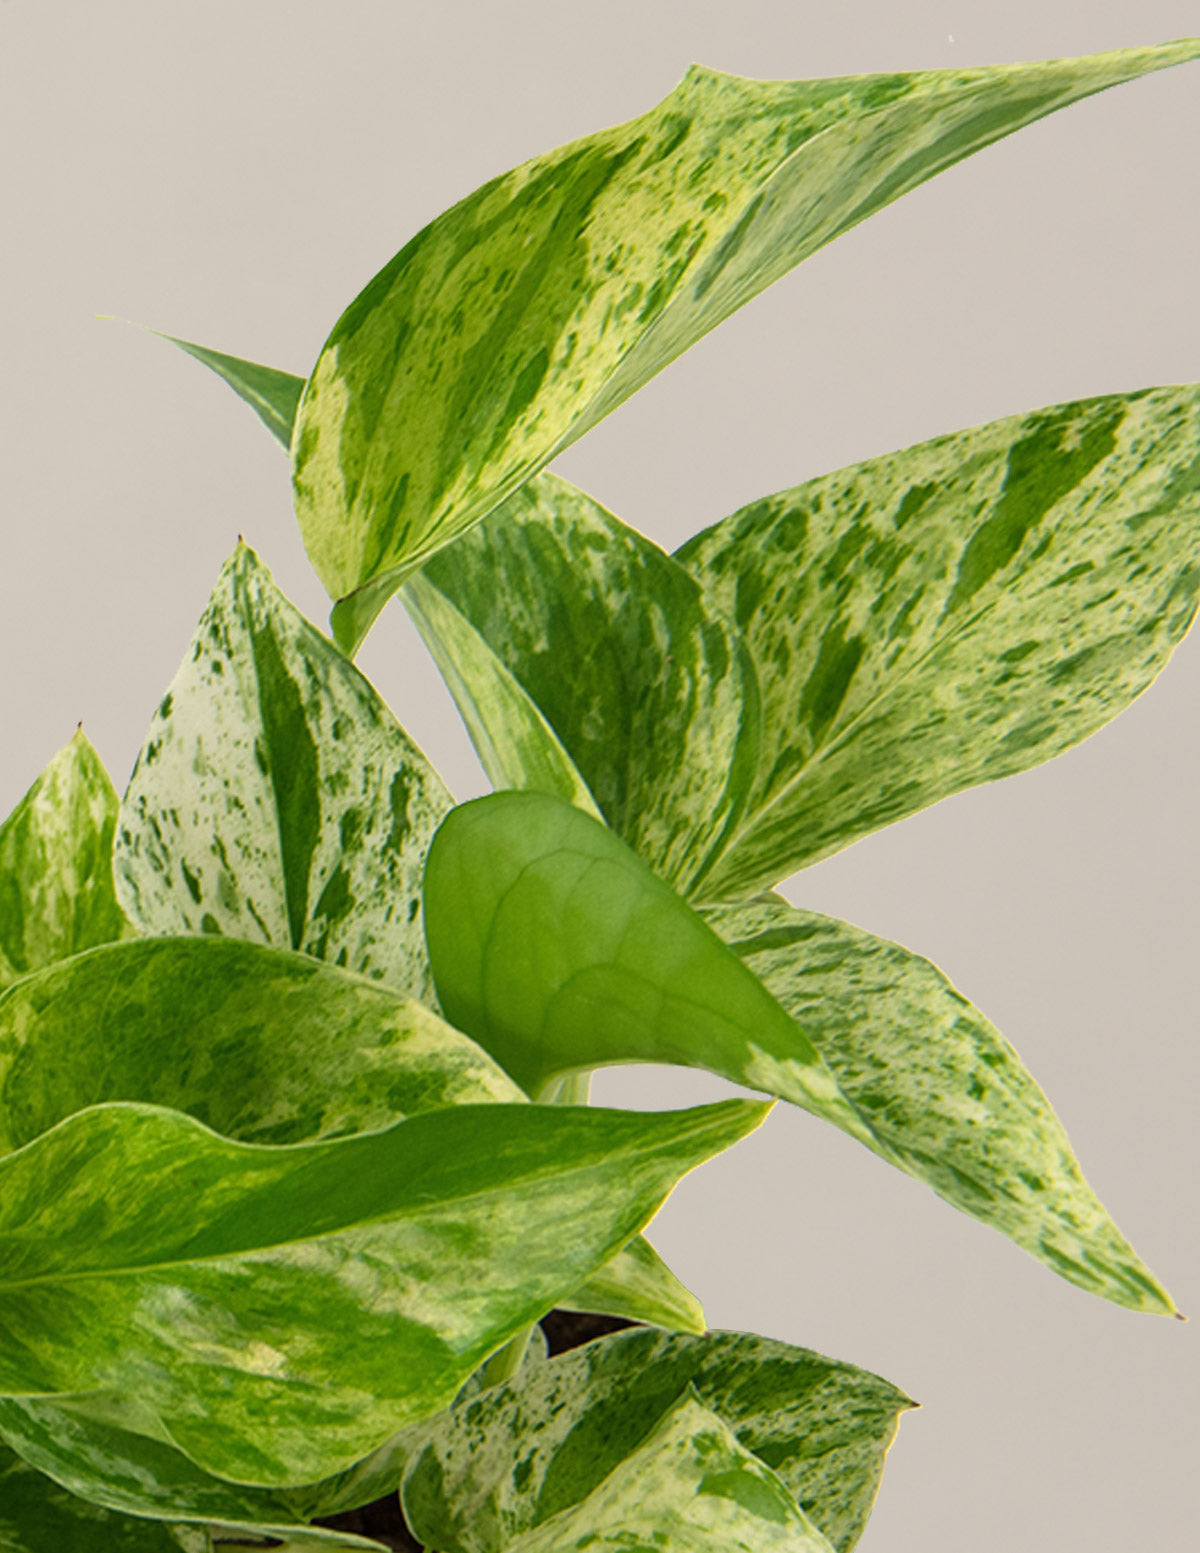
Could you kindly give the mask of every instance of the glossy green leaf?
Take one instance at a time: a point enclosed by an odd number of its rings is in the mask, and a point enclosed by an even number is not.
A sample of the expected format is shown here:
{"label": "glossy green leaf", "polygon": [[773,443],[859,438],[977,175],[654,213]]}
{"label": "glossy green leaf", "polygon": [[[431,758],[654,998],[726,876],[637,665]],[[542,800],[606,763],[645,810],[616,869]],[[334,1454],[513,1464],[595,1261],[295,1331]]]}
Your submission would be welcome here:
{"label": "glossy green leaf", "polygon": [[914,1406],[899,1390],[877,1376],[802,1349],[748,1334],[718,1332],[694,1338],[633,1329],[598,1340],[529,1370],[500,1387],[454,1405],[447,1414],[410,1430],[403,1494],[407,1518],[420,1539],[449,1553],[497,1553],[582,1502],[643,1444],[650,1432],[689,1390],[730,1429],[741,1447],[769,1466],[839,1553],[847,1553],[862,1533],[901,1411]]}
{"label": "glossy green leaf", "polygon": [[[137,1433],[72,1412],[70,1408],[33,1401],[0,1400],[0,1433],[32,1466],[26,1469],[33,1479],[47,1473],[43,1492],[68,1508],[85,1500],[84,1513],[92,1536],[109,1527],[132,1527],[148,1549],[177,1548],[171,1533],[186,1525],[208,1553],[208,1526],[231,1538],[280,1538],[293,1545],[334,1553],[339,1549],[379,1549],[377,1541],[307,1525],[296,1514],[284,1493],[225,1482],[204,1472],[171,1446]],[[7,1482],[0,1465],[0,1550],[9,1553],[3,1534]],[[79,1543],[81,1553],[97,1553],[123,1544],[98,1539]],[[42,1553],[43,1544],[30,1544],[30,1553]],[[45,1553],[59,1553],[56,1545],[45,1543]],[[154,1521],[175,1523],[155,1531]],[[29,1489],[35,1511],[41,1500]],[[7,1456],[0,1446],[0,1464]]]}
{"label": "glossy green leaf", "polygon": [[[377,984],[297,954],[220,938],[150,939],[101,949],[55,965],[0,994],[0,1154],[13,1151],[83,1107],[110,1100],[138,1101],[182,1110],[226,1136],[256,1143],[293,1143],[387,1126],[409,1115],[453,1104],[524,1101],[524,1094],[479,1047],[424,1008]],[[71,1488],[97,1498],[86,1485],[123,1480],[122,1498],[97,1501],[133,1513],[203,1520],[279,1522],[281,1505],[267,1501],[253,1517],[254,1495],[234,1497],[172,1449],[41,1404],[34,1418],[12,1420],[16,1403],[0,1403],[0,1432],[30,1457],[29,1429],[36,1424],[37,1464]],[[689,1330],[704,1325],[698,1304],[639,1236],[562,1302]]]}
{"label": "glossy green leaf", "polygon": [[[449,682],[461,709],[469,696],[482,705],[487,732],[475,745],[504,739],[508,709],[488,696],[487,673],[474,667],[471,636],[477,632],[539,707],[587,784],[608,823],[681,892],[742,814],[754,770],[758,701],[755,670],[720,612],[708,608],[698,585],[680,565],[567,482],[546,473],[533,479],[491,517],[434,558],[402,594],[409,607],[414,589],[437,588],[456,612],[437,618],[413,614],[438,658],[457,651],[463,671]],[[549,783],[517,779],[502,784],[553,792]]]}
{"label": "glossy green leaf", "polygon": [[304,379],[285,371],[234,357],[158,331],[151,331],[179,348],[209,368],[220,377],[251,407],[262,422],[285,449],[289,448],[296,413],[304,386]]}
{"label": "glossy green leaf", "polygon": [[703,916],[811,1037],[844,1091],[908,1172],[929,1184],[948,1202],[995,1228],[1079,1287],[1130,1308],[1162,1314],[1175,1312],[1170,1297],[1124,1239],[1088,1185],[1050,1103],[1006,1040],[932,963],[895,944],[834,919],[797,909],[778,896],[765,896],[744,905],[710,908]]}
{"label": "glossy green leaf", "polygon": [[1191,385],[1081,401],[995,422],[840,471],[754,504],[690,541],[678,552],[714,601],[734,620],[759,670],[764,726],[752,799],[696,888],[708,900],[740,899],[878,828],[964,788],[1024,770],[1075,744],[1109,721],[1153,680],[1192,621],[1200,587],[1200,387]]}
{"label": "glossy green leaf", "polygon": [[703,920],[604,825],[559,799],[542,794],[508,792],[475,800],[456,808],[439,829],[429,854],[425,890],[426,929],[437,989],[448,1018],[492,1053],[527,1092],[536,1095],[556,1074],[629,1061],[673,1062],[710,1069],[743,1084],[784,1096],[888,1154],[842,1094],[832,1073],[805,1034]]}
{"label": "glossy green leaf", "polygon": [[251,550],[240,545],[224,568],[182,667],[155,715],[121,807],[115,858],[118,893],[133,922],[150,934],[214,933],[297,950],[382,980],[423,1002],[431,999],[419,914],[421,872],[430,836],[452,803],[444,785],[366,680],[281,595]]}
{"label": "glossy green leaf", "polygon": [[710,1553],[715,1547],[734,1553],[834,1553],[830,1544],[801,1510],[782,1482],[760,1459],[743,1449],[723,1421],[688,1394],[654,1428],[647,1439],[580,1503],[562,1512],[508,1545],[513,1553],[581,1553],[584,1548],[600,1552],[637,1547],[663,1549],[667,1553]]}
{"label": "glossy green leaf", "polygon": [[524,1100],[522,1092],[478,1046],[423,1007],[379,984],[301,955],[226,938],[152,938],[99,949],[50,967],[0,993],[0,1155],[20,1147],[76,1111],[104,1101],[135,1101],[182,1110],[227,1137],[249,1142],[287,1144],[375,1129],[444,1105]]}
{"label": "glossy green leaf", "polygon": [[600,818],[600,812],[587,785],[538,705],[465,616],[424,574],[416,574],[404,588],[404,602],[428,647],[459,709],[486,774],[497,789],[518,788],[555,794]]}
{"label": "glossy green leaf", "polygon": [[305,388],[293,439],[295,503],[310,559],[334,599],[338,639],[352,645],[402,578],[489,511],[696,340],[804,258],[932,175],[1015,130],[1098,90],[1198,56],[1200,40],[1030,65],[795,82],[753,81],[695,67],[661,104],[635,120],[559,148],[491,181],[423,229],[367,286],[334,327]]}
{"label": "glossy green leaf", "polygon": [[206,1532],[196,1528],[172,1527],[111,1512],[75,1497],[0,1445],[0,1553],[182,1553],[211,1553],[212,1543]]}
{"label": "glossy green leaf", "polygon": [[47,964],[93,946],[122,938],[132,932],[117,903],[112,877],[112,850],[118,798],[97,754],[80,729],[50,763],[0,827],[0,987]]}
{"label": "glossy green leaf", "polygon": [[0,1163],[0,1396],[56,1398],[82,1410],[115,1393],[136,1430],[175,1445],[208,1471],[262,1487],[314,1481],[354,1463],[402,1426],[445,1405],[485,1356],[579,1285],[644,1225],[680,1175],[759,1125],[764,1106],[728,1103],[663,1115],[521,1105],[458,1106],[419,1116],[377,1133],[280,1148],[230,1142],[180,1113],[118,1102],[78,1113]]}
{"label": "glossy green leaf", "polygon": [[674,1275],[643,1236],[630,1241],[618,1255],[599,1269],[582,1285],[560,1301],[560,1307],[568,1310],[608,1314],[681,1332],[704,1333],[707,1325],[701,1303]]}

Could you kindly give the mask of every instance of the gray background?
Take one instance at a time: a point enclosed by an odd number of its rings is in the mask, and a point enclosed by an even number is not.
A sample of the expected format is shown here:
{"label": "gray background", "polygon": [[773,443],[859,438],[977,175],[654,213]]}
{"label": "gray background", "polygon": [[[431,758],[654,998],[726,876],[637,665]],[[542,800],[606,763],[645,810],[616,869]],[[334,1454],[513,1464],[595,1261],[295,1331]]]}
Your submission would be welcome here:
{"label": "gray background", "polygon": [[[293,530],[284,457],[225,387],[154,339],[91,316],[110,312],[303,373],[345,302],[418,227],[490,175],[562,141],[639,112],[665,94],[691,59],[749,76],[788,77],[1001,62],[1158,41],[1200,31],[1197,3],[876,0],[872,3],[382,3],[0,1],[3,515],[0,813],[5,811],[81,718],[120,784],[224,557],[242,531],[302,608],[322,622],[327,608]],[[1199,68],[1194,65],[1104,94],[971,159],[839,240],[695,348],[555,466],[663,543],[673,543],[755,496],[931,435],[1048,402],[1200,376]],[[755,1138],[684,1183],[658,1221],[655,1238],[719,1324],[757,1330],[878,1369],[925,1404],[902,1425],[864,1553],[984,1553],[1192,1545],[1197,1329],[1102,1306],[806,1115],[780,1108]],[[1196,759],[1200,642],[1190,641],[1154,688],[1104,733],[1039,771],[952,799],[794,879],[787,893],[928,953],[1002,1026],[1056,1102],[1096,1188],[1185,1309],[1200,1307],[1196,1222]],[[389,611],[360,660],[463,798],[483,789],[464,737],[400,614]],[[603,1076],[598,1095],[612,1103],[681,1104],[721,1091],[698,1076],[629,1070]]]}

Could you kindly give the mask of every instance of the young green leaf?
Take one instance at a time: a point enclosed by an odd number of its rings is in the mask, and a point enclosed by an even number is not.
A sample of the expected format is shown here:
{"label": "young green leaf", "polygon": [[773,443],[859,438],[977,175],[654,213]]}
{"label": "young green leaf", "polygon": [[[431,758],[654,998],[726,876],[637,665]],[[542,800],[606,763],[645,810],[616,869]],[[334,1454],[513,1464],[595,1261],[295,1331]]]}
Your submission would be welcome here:
{"label": "young green leaf", "polygon": [[0,1548],[5,1553],[112,1553],[213,1553],[209,1534],[201,1528],[171,1526],[117,1514],[72,1495],[0,1445]]}
{"label": "young green leaf", "polygon": [[[51,1503],[83,1515],[90,1537],[78,1544],[81,1553],[125,1547],[117,1539],[117,1527],[136,1527],[148,1550],[177,1549],[180,1524],[187,1525],[205,1552],[210,1548],[205,1527],[237,1540],[273,1538],[326,1553],[344,1549],[378,1550],[382,1545],[366,1538],[310,1526],[296,1516],[283,1493],[225,1482],[202,1471],[178,1450],[148,1437],[39,1400],[0,1400],[0,1433],[30,1466],[19,1465],[32,1481],[14,1475],[28,1496],[32,1526],[41,1525]],[[10,1484],[2,1468],[9,1455],[0,1446],[0,1549],[10,1553],[4,1534]],[[65,1537],[61,1542],[15,1542],[15,1548],[32,1553],[58,1553],[76,1546]],[[129,1553],[143,1546],[135,1540]],[[165,1521],[176,1524],[166,1527],[153,1525]],[[89,1539],[102,1529],[100,1541]]]}
{"label": "young green leaf", "polygon": [[405,586],[403,599],[454,698],[485,771],[495,788],[529,789],[558,795],[599,818],[601,814],[587,785],[538,705],[456,605],[425,574],[417,573]]}
{"label": "young green leaf", "polygon": [[293,426],[305,380],[288,372],[228,355],[158,331],[149,331],[179,348],[209,368],[220,377],[248,404],[271,433],[287,450],[290,446]]}
{"label": "young green leaf", "polygon": [[544,794],[509,791],[458,806],[439,829],[430,851],[425,880],[425,922],[434,977],[445,1015],[492,1053],[527,1092],[535,1096],[558,1074],[624,1061],[672,1062],[711,1069],[748,1086],[785,1096],[889,1155],[846,1099],[812,1042],[712,930],[607,827],[563,801]]}
{"label": "young green leaf", "polygon": [[381,985],[304,956],[227,938],[156,938],[102,948],[50,967],[0,993],[0,1154],[11,1152],[84,1107],[108,1101],[135,1101],[182,1110],[227,1137],[247,1142],[286,1144],[386,1127],[408,1116],[453,1104],[523,1101],[524,1094],[485,1052],[430,1011]]}
{"label": "young green leaf", "polygon": [[734,1434],[740,1448],[768,1464],[827,1540],[844,1553],[858,1541],[873,1502],[899,1414],[914,1405],[901,1391],[873,1374],[802,1349],[748,1334],[719,1332],[693,1338],[635,1329],[606,1337],[522,1373],[510,1382],[455,1404],[448,1412],[407,1432],[403,1497],[407,1517],[419,1538],[447,1553],[498,1553],[582,1503],[643,1444],[648,1434],[689,1391]]}
{"label": "young green leaf", "polygon": [[98,755],[81,731],[56,755],[10,815],[0,825],[0,988],[43,966],[93,946],[126,937],[133,931],[117,904],[112,875],[112,850],[118,798]]}
{"label": "young green leaf", "polygon": [[662,103],[637,119],[559,148],[491,181],[421,231],[370,283],[335,325],[306,386],[293,438],[295,503],[311,561],[334,599],[338,641],[353,646],[403,577],[484,515],[695,341],[797,263],[880,208],[981,147],[1093,92],[1200,55],[1200,39],[1167,45],[1028,65],[796,82],[753,81],[694,67]]}
{"label": "young green leaf", "polygon": [[764,896],[747,904],[705,909],[704,918],[809,1034],[846,1093],[909,1173],[933,1187],[946,1201],[994,1227],[1072,1283],[1126,1307],[1159,1314],[1175,1312],[1171,1299],[1120,1233],[1087,1183],[1051,1105],[1010,1045],[930,962],[899,946],[832,918],[800,910],[777,896]]}
{"label": "young green leaf", "polygon": [[767,1108],[739,1101],[662,1115],[523,1105],[460,1106],[428,1113],[376,1133],[281,1148],[229,1142],[181,1113],[115,1102],[79,1113],[0,1162],[0,1396],[58,1398],[88,1413],[91,1397],[117,1396],[137,1431],[174,1444],[208,1472],[264,1487],[314,1481],[356,1462],[402,1426],[442,1408],[483,1358],[572,1290],[638,1232],[682,1174],[758,1126]]}
{"label": "young green leaf", "polygon": [[759,669],[764,726],[752,799],[693,889],[708,901],[741,899],[865,835],[963,788],[1025,770],[1082,740],[1120,712],[1159,672],[1193,620],[1200,586],[1200,386],[1190,384],[1080,401],[994,422],[826,476],[748,507],[688,542],[678,555],[734,622]]}
{"label": "young green leaf", "polygon": [[723,1421],[688,1393],[662,1418],[643,1442],[580,1502],[507,1545],[512,1553],[604,1553],[636,1547],[665,1549],[669,1553],[709,1553],[716,1548],[735,1553],[834,1553],[830,1543],[804,1514],[777,1475],[757,1457],[743,1449]]}
{"label": "young green leaf", "polygon": [[[758,739],[758,694],[754,667],[720,612],[707,607],[699,586],[680,565],[569,483],[545,473],[532,479],[495,514],[435,557],[401,595],[436,657],[456,656],[462,671],[449,683],[466,717],[465,701],[474,702],[486,727],[476,746],[516,740],[517,726],[506,705],[488,694],[487,669],[475,666],[471,638],[481,636],[544,715],[581,774],[609,824],[665,878],[683,892],[707,854],[739,820],[749,791]],[[455,611],[437,617],[411,607],[435,587]],[[550,784],[525,778],[502,784],[552,792]]]}
{"label": "young green leaf", "polygon": [[[836,942],[814,949],[811,962],[797,950],[807,919],[774,902],[713,912],[710,927],[611,832],[576,809],[543,795],[506,793],[465,804],[447,819],[431,847],[426,882],[426,922],[434,974],[446,1016],[480,1042],[531,1093],[557,1073],[616,1062],[664,1061],[699,1067],[792,1101],[840,1127],[965,1211],[998,1228],[1080,1286],[1133,1308],[1170,1314],[1175,1307],[1089,1190],[1049,1104],[1002,1039],[927,963],[837,923],[827,929]],[[783,947],[751,985],[731,971],[732,953],[714,928],[749,955]],[[877,1007],[860,988],[875,986],[887,965],[895,1001]],[[954,1044],[927,1045],[931,1016],[956,1029]]]}
{"label": "young green leaf", "polygon": [[452,802],[441,781],[366,680],[284,599],[252,551],[240,544],[221,574],[183,664],[154,718],[122,804],[114,859],[118,893],[133,922],[150,934],[213,933],[295,949],[386,981],[399,991],[428,1003],[430,987],[419,918],[420,877],[429,838]]}

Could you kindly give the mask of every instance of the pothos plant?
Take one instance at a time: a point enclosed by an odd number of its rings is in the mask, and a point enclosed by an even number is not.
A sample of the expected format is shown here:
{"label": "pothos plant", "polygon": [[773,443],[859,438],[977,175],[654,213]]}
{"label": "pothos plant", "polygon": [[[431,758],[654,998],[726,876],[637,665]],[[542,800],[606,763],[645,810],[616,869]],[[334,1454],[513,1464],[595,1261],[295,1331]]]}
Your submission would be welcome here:
{"label": "pothos plant", "polygon": [[[656,109],[499,176],[418,233],[349,306],[305,379],[186,344],[245,398],[290,453],[299,527],[333,607],[331,641],[290,606],[250,548],[229,558],[120,800],[82,734],[53,759],[0,832],[0,1546],[14,1551],[207,1549],[214,1542],[371,1547],[349,1512],[382,1501],[441,1553],[535,1553],[587,1546],[848,1551],[861,1535],[905,1395],[877,1375],[761,1336],[706,1331],[700,1306],[639,1234],[679,1177],[759,1124],[768,1105],[743,1099],[661,1114],[589,1108],[588,1074],[602,1064],[654,1061],[698,1066],[822,1117],[1094,1296],[1168,1315],[1173,1303],[1090,1191],[1050,1105],[1003,1036],[925,958],[773,893],[796,870],[952,792],[1034,766],[1093,732],[1147,686],[1189,626],[1200,586],[1200,388],[1159,387],[1040,409],[872,460],[757,501],[668,554],[544,466],[737,306],[838,234],[977,148],[1101,88],[1200,56],[1194,42],[1026,66],[779,83],[693,70]],[[436,658],[496,792],[459,807],[351,658],[391,596],[398,595]],[[539,1322],[557,1307],[636,1323],[550,1359]]]}

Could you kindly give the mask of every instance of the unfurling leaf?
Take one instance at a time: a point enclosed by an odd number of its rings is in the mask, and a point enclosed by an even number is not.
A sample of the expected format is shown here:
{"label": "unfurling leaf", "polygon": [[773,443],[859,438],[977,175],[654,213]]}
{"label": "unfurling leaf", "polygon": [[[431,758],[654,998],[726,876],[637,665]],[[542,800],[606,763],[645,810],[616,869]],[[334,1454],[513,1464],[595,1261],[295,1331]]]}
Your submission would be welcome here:
{"label": "unfurling leaf", "polygon": [[119,800],[99,758],[81,730],[55,757],[0,827],[0,987],[53,962],[89,948],[128,936],[133,932],[116,901],[111,856]]}
{"label": "unfurling leaf", "polygon": [[42,1399],[111,1422],[114,1398],[129,1428],[175,1445],[208,1472],[264,1487],[313,1482],[355,1463],[404,1425],[444,1407],[485,1357],[567,1295],[642,1228],[681,1175],[759,1125],[767,1107],[737,1101],[659,1115],[531,1105],[460,1106],[425,1114],[378,1132],[281,1148],[229,1142],[179,1112],[114,1102],[79,1113],[0,1162],[0,1396]]}
{"label": "unfurling leaf", "polygon": [[405,576],[500,503],[562,450],[738,307],[839,234],[974,151],[1090,93],[1200,55],[1196,40],[1070,60],[969,70],[792,82],[756,82],[695,67],[662,103],[637,119],[554,150],[486,184],[419,233],[367,286],[336,324],[307,383],[293,438],[294,489],[301,528],[313,566],[334,599],[338,641],[352,647]]}
{"label": "unfurling leaf", "polygon": [[118,893],[130,917],[148,934],[213,933],[298,950],[386,981],[397,990],[428,1003],[430,988],[419,915],[420,879],[429,838],[452,802],[442,782],[367,681],[285,600],[251,550],[240,545],[224,568],[183,664],[154,717],[121,808],[115,858]]}
{"label": "unfurling leaf", "polygon": [[[969,1213],[990,1223],[1080,1286],[1133,1308],[1170,1314],[1171,1299],[1131,1249],[1086,1184],[1048,1102],[1006,1043],[925,961],[826,919],[808,919],[776,901],[697,914],[608,829],[562,801],[532,793],[504,793],[463,805],[446,820],[431,847],[426,882],[426,920],[433,973],[446,1015],[487,1049],[531,1093],[557,1074],[621,1062],[672,1062],[700,1068],[791,1101],[838,1126]],[[891,1001],[871,1006],[859,984],[886,974],[892,975]],[[928,1047],[930,1010],[954,1029],[954,1046]],[[749,964],[735,966],[724,937],[734,942]],[[802,948],[807,927],[817,941],[810,961]]]}
{"label": "unfurling leaf", "polygon": [[671,1062],[710,1069],[745,1085],[785,1096],[875,1147],[875,1141],[806,1035],[700,917],[605,826],[566,802],[543,794],[508,792],[461,804],[442,824],[431,847],[425,881],[425,916],[430,955],[439,997],[449,1019],[485,1047],[530,1094],[537,1095],[558,1075],[624,1061]]}

